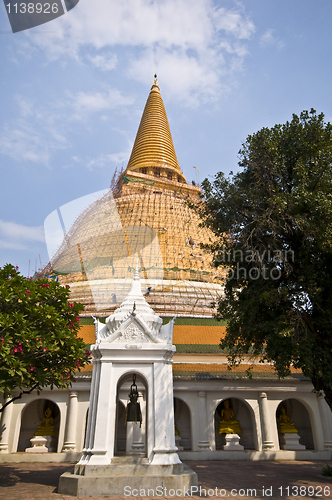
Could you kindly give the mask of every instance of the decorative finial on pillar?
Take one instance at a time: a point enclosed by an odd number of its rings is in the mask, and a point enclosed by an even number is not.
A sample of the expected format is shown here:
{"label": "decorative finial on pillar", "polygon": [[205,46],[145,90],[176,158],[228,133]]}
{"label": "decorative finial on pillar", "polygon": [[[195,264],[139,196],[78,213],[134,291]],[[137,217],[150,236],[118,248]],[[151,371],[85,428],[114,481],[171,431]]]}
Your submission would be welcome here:
{"label": "decorative finial on pillar", "polygon": [[157,80],[157,74],[155,74],[154,77],[153,84],[155,85],[159,85],[159,82]]}

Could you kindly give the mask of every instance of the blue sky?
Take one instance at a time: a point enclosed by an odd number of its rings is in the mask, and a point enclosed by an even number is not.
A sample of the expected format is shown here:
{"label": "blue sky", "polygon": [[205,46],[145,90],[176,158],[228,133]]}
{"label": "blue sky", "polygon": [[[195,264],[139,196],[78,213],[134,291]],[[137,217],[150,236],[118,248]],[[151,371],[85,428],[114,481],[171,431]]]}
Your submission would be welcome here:
{"label": "blue sky", "polygon": [[327,121],[332,121],[331,96],[332,3],[328,0],[248,0],[242,1],[178,0],[80,0],[79,4],[65,15],[47,24],[16,34],[11,33],[4,5],[0,3],[0,163],[0,266],[8,262],[19,266],[22,274],[32,273],[36,266],[47,265],[48,257],[43,228],[45,218],[57,208],[78,198],[108,188],[116,167],[126,166],[146,100],[156,71],[168,116],[179,163],[189,182],[196,177],[193,165],[199,169],[200,180],[221,170],[226,173],[237,170],[237,153],[247,136],[263,127],[285,122],[303,110],[313,108],[324,113]]}

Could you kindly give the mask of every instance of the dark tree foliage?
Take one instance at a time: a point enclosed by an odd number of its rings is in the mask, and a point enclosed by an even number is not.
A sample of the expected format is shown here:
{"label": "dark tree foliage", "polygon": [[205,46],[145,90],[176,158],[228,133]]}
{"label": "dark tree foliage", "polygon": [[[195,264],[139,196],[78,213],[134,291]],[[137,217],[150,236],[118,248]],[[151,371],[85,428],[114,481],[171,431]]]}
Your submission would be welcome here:
{"label": "dark tree foliage", "polygon": [[221,347],[230,351],[230,363],[237,363],[245,353],[254,353],[263,361],[272,361],[280,377],[289,375],[291,366],[301,369],[304,375],[310,378],[316,391],[324,391],[326,400],[332,410],[332,125],[324,122],[324,115],[312,110],[293,116],[292,120],[285,124],[263,129],[248,137],[239,153],[241,171],[227,179],[219,172],[212,184],[206,179],[203,184],[206,204],[200,207],[202,216],[218,237],[218,243],[210,246],[215,253],[215,265],[226,265],[229,269],[224,298],[218,303],[218,318],[228,320],[226,337],[221,342]]}
{"label": "dark tree foliage", "polygon": [[5,398],[9,398],[5,404],[0,409],[0,413],[10,403],[24,394],[35,390],[39,393],[46,386],[61,388],[67,388],[74,381],[75,371],[80,369],[88,360],[89,353],[82,339],[78,338],[79,324],[79,312],[83,310],[82,304],[71,303],[69,299],[69,289],[61,286],[55,281],[44,278],[30,279],[20,275],[17,269],[8,263],[4,268],[0,269],[0,390]]}

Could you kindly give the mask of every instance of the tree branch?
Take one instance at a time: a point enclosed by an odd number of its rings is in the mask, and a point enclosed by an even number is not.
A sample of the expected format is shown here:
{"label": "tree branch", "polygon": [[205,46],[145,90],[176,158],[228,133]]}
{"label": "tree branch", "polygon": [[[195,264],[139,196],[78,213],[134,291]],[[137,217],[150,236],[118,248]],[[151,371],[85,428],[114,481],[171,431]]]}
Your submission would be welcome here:
{"label": "tree branch", "polygon": [[16,400],[21,399],[24,394],[29,394],[38,387],[39,384],[34,384],[31,389],[23,391],[17,396],[15,396],[5,403],[0,409],[0,413],[4,411],[5,408],[10,404]]}

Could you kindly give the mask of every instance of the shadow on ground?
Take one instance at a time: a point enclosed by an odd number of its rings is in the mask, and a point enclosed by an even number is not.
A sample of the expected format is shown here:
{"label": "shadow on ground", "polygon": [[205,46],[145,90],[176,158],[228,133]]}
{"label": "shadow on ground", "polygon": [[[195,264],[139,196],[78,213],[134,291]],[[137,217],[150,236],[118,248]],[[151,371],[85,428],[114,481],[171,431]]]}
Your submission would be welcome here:
{"label": "shadow on ground", "polygon": [[52,486],[57,487],[60,475],[67,471],[71,471],[73,469],[73,465],[69,464],[52,464],[31,463],[27,464],[20,464],[0,465],[0,487],[4,488],[9,487],[15,487],[16,485],[26,483],[38,485]]}
{"label": "shadow on ground", "polygon": [[[312,462],[303,462],[289,461],[285,462],[257,461],[186,461],[187,465],[197,473],[198,477],[199,487],[206,490],[206,498],[215,499],[222,497],[240,497],[244,500],[255,497],[261,499],[276,499],[300,497],[310,498],[332,498],[332,479],[323,477],[322,470],[326,463],[322,461]],[[73,464],[27,463],[23,464],[4,464],[0,466],[0,498],[11,500],[59,500],[73,498],[57,494],[57,488],[60,475],[73,469]],[[101,497],[82,497],[82,500],[102,500]],[[122,497],[107,497],[113,500],[126,498]],[[237,495],[232,495],[231,490],[237,490]],[[218,492],[211,494],[211,489]],[[142,489],[145,483],[142,479]],[[224,494],[219,494],[222,489]],[[203,492],[200,497],[204,498]]]}

